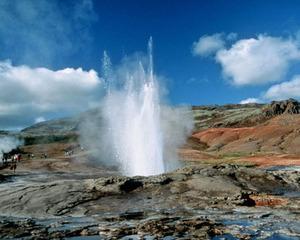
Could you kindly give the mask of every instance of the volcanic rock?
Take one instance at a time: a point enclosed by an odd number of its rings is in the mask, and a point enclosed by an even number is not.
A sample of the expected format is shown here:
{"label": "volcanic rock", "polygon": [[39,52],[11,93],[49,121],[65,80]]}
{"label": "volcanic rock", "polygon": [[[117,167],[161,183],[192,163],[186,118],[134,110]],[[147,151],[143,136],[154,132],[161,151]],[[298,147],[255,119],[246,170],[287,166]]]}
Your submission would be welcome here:
{"label": "volcanic rock", "polygon": [[288,200],[283,198],[281,198],[277,196],[274,196],[265,194],[263,195],[250,195],[249,198],[253,200],[255,202],[255,206],[269,206],[286,205],[288,202]]}
{"label": "volcanic rock", "polygon": [[[0,192],[0,211],[2,215],[7,215],[11,216],[0,223],[0,228],[6,230],[0,231],[0,238],[26,237],[26,239],[62,238],[80,236],[99,236],[105,239],[121,239],[126,236],[135,235],[139,237],[150,236],[160,239],[165,237],[179,239],[209,239],[214,236],[224,234],[224,226],[222,221],[214,221],[221,216],[212,212],[218,213],[221,209],[231,214],[235,208],[255,209],[258,205],[270,208],[280,208],[288,213],[290,208],[294,212],[299,211],[300,200],[295,198],[291,201],[287,201],[280,191],[291,192],[300,192],[299,171],[272,170],[242,167],[237,165],[223,164],[208,166],[198,164],[194,166],[187,166],[170,173],[147,177],[131,177],[117,176],[82,179],[66,180],[43,182],[32,182],[25,185],[16,185],[12,188],[8,185],[1,185]],[[79,221],[63,221],[58,219],[73,217],[94,218],[92,222],[77,226]],[[29,216],[33,218],[54,219],[45,225],[36,220],[9,220],[21,216]],[[266,220],[271,215],[266,215]],[[234,230],[235,233],[242,233]]]}
{"label": "volcanic rock", "polygon": [[271,104],[267,105],[268,106],[264,108],[263,111],[266,116],[271,117],[278,115],[285,114],[299,114],[300,112],[300,104],[297,100],[293,99],[290,98],[290,99],[282,101],[272,101]]}

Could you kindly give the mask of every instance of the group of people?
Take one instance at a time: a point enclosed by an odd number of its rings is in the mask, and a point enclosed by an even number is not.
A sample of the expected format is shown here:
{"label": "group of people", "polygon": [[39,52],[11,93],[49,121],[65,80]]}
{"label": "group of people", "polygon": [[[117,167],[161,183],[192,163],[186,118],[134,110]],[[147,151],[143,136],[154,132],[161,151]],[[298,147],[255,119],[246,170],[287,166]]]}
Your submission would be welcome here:
{"label": "group of people", "polygon": [[80,149],[80,151],[84,151],[84,147],[83,147],[79,144],[74,145],[70,146],[64,150],[64,155],[67,156],[71,156],[76,152],[74,151],[78,152]]}
{"label": "group of people", "polygon": [[17,167],[17,163],[21,161],[21,154],[17,153],[19,154],[13,154],[11,157],[9,154],[5,153],[3,153],[2,159],[3,165],[7,165],[8,163],[9,158],[11,161],[10,168],[15,174],[15,171]]}

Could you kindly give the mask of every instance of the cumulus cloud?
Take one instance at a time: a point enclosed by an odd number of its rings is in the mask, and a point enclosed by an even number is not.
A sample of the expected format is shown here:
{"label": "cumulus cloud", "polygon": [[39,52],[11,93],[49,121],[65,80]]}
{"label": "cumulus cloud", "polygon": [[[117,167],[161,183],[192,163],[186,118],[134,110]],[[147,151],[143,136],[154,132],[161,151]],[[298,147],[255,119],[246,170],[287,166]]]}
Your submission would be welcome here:
{"label": "cumulus cloud", "polygon": [[296,75],[298,76],[293,77],[293,79],[289,81],[283,82],[279,84],[276,84],[272,86],[268,89],[264,95],[264,98],[271,100],[281,100],[291,98],[300,98],[300,75]]}
{"label": "cumulus cloud", "polygon": [[0,62],[0,125],[4,126],[9,124],[10,126],[17,125],[32,124],[38,116],[44,116],[50,113],[60,113],[69,114],[78,112],[94,105],[97,100],[97,95],[102,82],[96,71],[92,70],[86,71],[80,68],[67,68],[55,71],[45,68],[32,68],[26,65],[14,66],[8,61]]}
{"label": "cumulus cloud", "polygon": [[218,51],[225,48],[226,42],[234,41],[237,37],[237,33],[230,33],[226,35],[223,33],[216,33],[212,35],[205,35],[200,37],[199,40],[193,43],[192,51],[193,55],[197,55],[200,56],[205,57],[216,54]]}
{"label": "cumulus cloud", "polygon": [[193,43],[192,53],[195,55],[203,56],[207,56],[215,54],[217,51],[225,47],[225,42],[223,38],[223,34],[221,33],[215,33],[217,34],[209,35],[205,35],[199,38],[199,40]]}
{"label": "cumulus cloud", "polygon": [[0,46],[1,50],[0,55],[1,59],[12,59],[19,64],[29,64],[32,66],[41,66],[41,64],[50,66],[54,63],[61,62],[63,58],[72,56],[78,51],[84,49],[81,53],[81,58],[87,52],[86,45],[92,41],[90,29],[91,24],[97,19],[96,13],[94,12],[92,0],[64,1],[32,0],[0,0]]}
{"label": "cumulus cloud", "polygon": [[262,84],[279,81],[284,77],[292,62],[300,59],[300,50],[296,41],[292,39],[285,39],[277,37],[272,37],[263,35],[259,35],[257,38],[243,39],[238,41],[231,46],[231,48],[219,50],[216,55],[216,61],[221,64],[224,76],[231,79],[233,84],[238,86],[247,85],[253,85]]}
{"label": "cumulus cloud", "polygon": [[259,98],[249,98],[241,101],[240,104],[255,103],[260,103],[268,101],[277,100],[283,100],[291,98],[300,99],[300,75],[295,75],[290,81],[286,81],[278,84],[273,85],[267,89],[267,91],[261,93]]}
{"label": "cumulus cloud", "polygon": [[255,103],[261,103],[262,101],[258,98],[249,98],[245,99],[241,101],[240,100],[240,104],[244,104]]}

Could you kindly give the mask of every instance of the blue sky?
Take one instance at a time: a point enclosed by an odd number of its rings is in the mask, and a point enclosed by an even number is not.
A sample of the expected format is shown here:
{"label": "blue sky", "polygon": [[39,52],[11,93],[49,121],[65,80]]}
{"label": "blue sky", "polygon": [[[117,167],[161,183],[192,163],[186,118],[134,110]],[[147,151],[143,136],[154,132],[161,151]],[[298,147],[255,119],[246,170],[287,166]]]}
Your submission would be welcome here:
{"label": "blue sky", "polygon": [[[300,89],[300,67],[300,5],[299,1],[237,1],[213,0],[205,1],[147,0],[143,1],[133,0],[122,1],[118,0],[95,1],[89,0],[44,1],[26,0],[0,0],[0,75],[2,86],[14,90],[14,86],[9,85],[17,74],[35,77],[37,67],[48,70],[32,88],[23,90],[27,93],[27,104],[21,107],[30,113],[26,121],[15,121],[14,125],[25,125],[35,120],[47,119],[81,111],[92,106],[96,99],[93,95],[97,86],[97,82],[101,77],[101,59],[103,51],[107,50],[114,65],[118,65],[123,57],[141,51],[145,51],[149,37],[153,36],[155,71],[166,78],[165,84],[169,92],[168,96],[169,102],[176,105],[181,104],[195,105],[237,103],[243,100],[260,102],[289,97],[300,98],[300,94],[296,90]],[[49,84],[51,94],[56,91],[50,87],[54,84],[50,79],[55,78],[60,79],[62,75],[59,71],[69,68],[69,72],[65,70],[61,86],[67,90],[61,93],[66,95],[70,103],[67,108],[62,107],[61,97],[57,97],[56,102],[47,102],[47,89],[41,90],[41,96],[32,95],[32,91],[40,89],[43,83]],[[9,118],[18,112],[22,112],[16,101],[4,99],[9,95],[1,93],[0,98],[0,108],[3,112],[0,124],[5,125]],[[82,82],[75,85],[70,74],[76,79],[79,75],[88,78],[87,85]],[[71,94],[78,92],[79,99],[73,103]],[[15,83],[21,85],[24,80],[20,79]],[[245,54],[241,49],[251,49]],[[78,73],[78,68],[82,68],[82,73]],[[25,98],[19,98],[24,104]],[[15,110],[7,109],[10,105]],[[28,68],[23,71],[20,66]],[[83,101],[88,103],[80,106]],[[195,50],[197,45],[200,50]]]}

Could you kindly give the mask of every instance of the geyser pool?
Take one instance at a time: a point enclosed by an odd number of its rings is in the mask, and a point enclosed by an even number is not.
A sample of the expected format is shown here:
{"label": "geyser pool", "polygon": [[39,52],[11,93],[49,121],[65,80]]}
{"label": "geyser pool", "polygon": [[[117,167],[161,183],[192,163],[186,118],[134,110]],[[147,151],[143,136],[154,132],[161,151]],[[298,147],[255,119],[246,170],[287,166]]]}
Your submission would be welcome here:
{"label": "geyser pool", "polygon": [[123,76],[124,80],[120,88],[113,77],[109,74],[110,70],[110,61],[106,54],[103,60],[103,64],[106,71],[107,92],[104,103],[104,118],[107,124],[108,130],[109,141],[111,141],[113,156],[124,174],[129,176],[140,175],[146,176],[163,173],[166,169],[163,157],[164,153],[163,131],[161,125],[161,112],[159,90],[158,82],[153,72],[152,39],[150,39],[148,45],[148,55],[147,68],[141,61]]}

